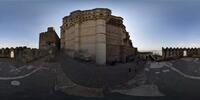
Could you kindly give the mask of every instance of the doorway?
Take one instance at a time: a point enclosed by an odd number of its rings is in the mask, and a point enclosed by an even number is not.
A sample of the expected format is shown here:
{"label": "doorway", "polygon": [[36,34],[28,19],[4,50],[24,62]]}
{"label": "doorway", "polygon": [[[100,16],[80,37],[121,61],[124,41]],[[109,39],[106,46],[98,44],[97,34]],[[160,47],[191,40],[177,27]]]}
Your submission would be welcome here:
{"label": "doorway", "polygon": [[11,51],[10,53],[10,57],[13,58],[14,58],[14,51]]}
{"label": "doorway", "polygon": [[184,57],[187,56],[187,51],[185,50],[184,49],[183,54]]}

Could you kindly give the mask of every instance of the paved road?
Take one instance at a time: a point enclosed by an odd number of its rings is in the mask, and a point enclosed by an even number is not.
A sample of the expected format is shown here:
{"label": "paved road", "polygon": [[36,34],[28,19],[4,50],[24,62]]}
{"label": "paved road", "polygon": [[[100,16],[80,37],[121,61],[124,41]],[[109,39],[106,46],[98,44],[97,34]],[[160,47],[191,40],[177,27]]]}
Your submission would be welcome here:
{"label": "paved road", "polygon": [[[194,74],[194,70],[196,72],[198,72],[200,71],[195,69],[199,69],[199,64],[198,64],[200,61],[196,61],[194,62],[193,60],[189,61],[183,60],[178,60],[174,61],[164,62],[157,63],[154,63],[155,65],[151,67],[150,65],[146,70],[146,73],[148,77],[148,81],[151,83],[157,84],[161,92],[169,96],[199,96],[200,90],[200,79],[199,81],[200,75],[197,74],[199,73]],[[156,68],[156,64],[158,65]],[[188,60],[190,59],[189,57]],[[192,68],[193,70],[191,70]]]}
{"label": "paved road", "polygon": [[61,55],[57,58],[58,63],[59,62],[60,62],[64,71],[70,79],[74,81],[75,83],[90,87],[96,87],[111,86],[124,83],[126,82],[135,76],[136,67],[140,67],[140,66],[133,63],[123,64],[118,64],[114,66],[99,66],[94,64],[82,63],[79,62],[71,59],[71,58]]}
{"label": "paved road", "polygon": [[3,96],[7,97],[11,96],[15,96],[19,95],[24,97],[33,96],[33,95],[38,96],[45,96],[51,94],[53,94],[53,91],[55,83],[55,73],[54,73],[46,68],[42,68],[39,66],[26,65],[24,66],[16,66],[9,62],[8,60],[4,59],[2,60],[0,60],[0,97]]}
{"label": "paved road", "polygon": [[[71,96],[67,96],[67,95],[60,92],[53,92],[54,85],[55,79],[55,74],[53,74],[47,70],[41,70],[36,73],[27,77],[24,79],[22,79],[0,80],[0,97],[13,98],[35,98],[56,99],[67,99],[65,98],[72,99],[87,99],[89,98]],[[101,66],[94,68],[93,64],[87,64],[89,65],[84,64],[80,66],[73,66],[75,65],[79,65],[81,64],[77,64],[77,62],[67,58],[62,58],[63,60],[64,65],[62,66],[65,71],[71,74],[67,74],[77,82],[81,82],[84,84],[89,85],[95,83],[100,86],[103,84],[113,85],[112,81],[117,82],[113,84],[117,84],[125,81],[127,80],[121,80],[125,77],[127,78],[126,79],[134,77],[134,74],[127,74],[129,71],[126,66],[122,68],[117,66],[103,67]],[[187,78],[172,70],[168,67],[164,66],[165,67],[157,68],[150,68],[149,66],[149,71],[146,71],[147,76],[149,76],[149,82],[152,82],[152,80],[154,80],[153,82],[159,86],[159,89],[165,94],[169,96],[174,96],[199,95],[200,85],[199,87],[200,81],[200,80],[193,79]],[[153,99],[155,98],[143,97],[135,97],[118,94],[111,94],[106,96],[106,98],[122,98],[120,99],[129,98],[144,100]],[[159,97],[161,98],[156,98],[154,99],[161,100],[169,100],[172,98],[166,97]],[[171,62],[175,65],[172,66],[178,69],[183,65],[180,62],[179,67],[175,67],[179,64],[177,63]],[[20,85],[16,86],[17,85],[11,85],[12,81],[16,81],[20,82]],[[106,82],[101,80],[105,80],[109,82],[111,83],[103,83]],[[105,73],[101,73],[106,69],[108,69]],[[78,81],[77,80],[78,78],[82,79]],[[105,75],[109,77],[107,77],[103,76]],[[87,73],[88,71],[89,69],[89,73]],[[133,73],[135,72],[131,72],[129,73]],[[189,74],[189,71],[188,73],[185,74]],[[99,77],[96,79],[94,78]],[[79,77],[82,76],[84,77]],[[121,81],[116,81],[119,80]],[[96,83],[99,82],[101,83]]]}

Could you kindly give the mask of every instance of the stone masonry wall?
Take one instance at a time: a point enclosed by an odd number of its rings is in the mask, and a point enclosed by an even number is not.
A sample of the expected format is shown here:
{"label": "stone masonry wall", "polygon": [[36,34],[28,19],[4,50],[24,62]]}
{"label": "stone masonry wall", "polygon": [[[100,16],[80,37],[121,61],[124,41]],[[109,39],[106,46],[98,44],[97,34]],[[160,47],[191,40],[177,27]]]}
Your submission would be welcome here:
{"label": "stone masonry wall", "polygon": [[165,59],[172,59],[184,57],[200,57],[200,48],[170,48],[166,47],[168,48],[162,48],[162,58]]}
{"label": "stone masonry wall", "polygon": [[[106,24],[106,45],[107,63],[118,62],[126,62],[130,56],[135,56],[137,52],[137,49],[133,47],[132,48],[132,43],[130,39],[129,33],[126,30],[124,25],[123,24],[122,18],[120,17],[111,16],[111,18]],[[129,43],[130,41],[131,43],[131,44]]]}
{"label": "stone masonry wall", "polygon": [[54,27],[48,27],[47,31],[45,32],[40,33],[39,42],[39,49],[44,49],[42,50],[47,49],[48,49],[53,47],[59,49],[60,49],[60,40],[57,34],[53,28]]}
{"label": "stone masonry wall", "polygon": [[4,48],[0,49],[0,58],[11,58],[11,53],[12,51],[14,54],[14,58],[11,59],[13,59],[19,62],[26,63],[27,63],[40,58],[47,55],[49,53],[45,50],[41,50],[32,48],[22,47],[17,47],[15,48],[6,48],[6,49]]}
{"label": "stone masonry wall", "polygon": [[126,48],[133,49],[128,51],[129,52],[131,51],[134,52],[130,54],[134,54],[136,49],[132,47],[132,43],[129,37],[130,37],[123,24],[123,18],[111,15],[111,10],[110,10],[106,8],[96,8],[96,9],[80,11],[80,10],[75,11],[70,13],[70,15],[63,18],[63,23],[61,27],[61,49],[65,51],[65,52],[68,56],[73,57],[79,56],[81,55],[86,58],[88,57],[90,58],[98,64],[105,64],[108,62],[117,61],[117,62],[122,60],[122,56],[129,56],[125,54],[129,54],[131,53],[126,53],[126,51],[121,50],[121,46],[125,46],[123,47]]}

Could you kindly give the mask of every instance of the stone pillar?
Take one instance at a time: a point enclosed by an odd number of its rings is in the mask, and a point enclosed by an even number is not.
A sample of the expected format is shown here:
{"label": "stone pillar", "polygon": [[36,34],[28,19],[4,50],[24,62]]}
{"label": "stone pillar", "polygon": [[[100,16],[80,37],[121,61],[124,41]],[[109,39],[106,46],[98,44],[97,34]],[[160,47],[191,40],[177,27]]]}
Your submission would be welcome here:
{"label": "stone pillar", "polygon": [[60,42],[60,48],[63,49],[65,48],[65,30],[61,27]]}
{"label": "stone pillar", "polygon": [[96,63],[99,64],[106,64],[106,24],[105,20],[101,19],[97,19],[96,22]]}
{"label": "stone pillar", "polygon": [[74,31],[75,29],[74,34],[75,38],[74,43],[74,50],[77,51],[79,50],[80,46],[80,33],[79,24],[75,24],[75,28]]}

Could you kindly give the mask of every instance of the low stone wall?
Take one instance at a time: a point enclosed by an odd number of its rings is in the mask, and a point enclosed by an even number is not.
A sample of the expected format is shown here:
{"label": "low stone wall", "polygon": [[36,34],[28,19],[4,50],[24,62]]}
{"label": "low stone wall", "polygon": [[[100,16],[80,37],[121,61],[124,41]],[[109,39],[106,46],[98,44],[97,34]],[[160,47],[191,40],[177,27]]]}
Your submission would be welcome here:
{"label": "low stone wall", "polygon": [[[26,63],[27,63],[42,57],[48,55],[48,51],[46,50],[42,50],[33,48],[21,47],[18,47],[14,48],[4,48],[0,49],[0,58],[11,58],[15,60],[19,62]],[[14,57],[12,58],[11,56],[11,52],[13,52]]]}
{"label": "low stone wall", "polygon": [[120,58],[121,56],[121,61],[123,62],[127,62],[133,58],[131,57],[135,57],[137,54],[137,48],[125,46],[121,46],[121,51],[120,49],[121,53],[120,56],[121,54]]}

